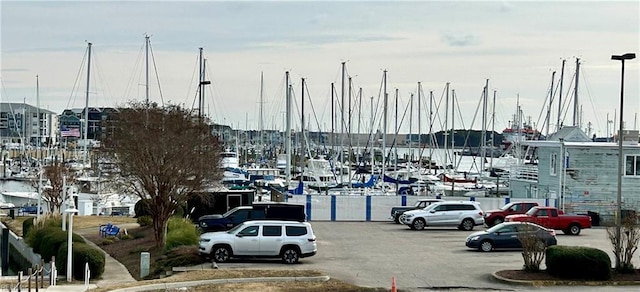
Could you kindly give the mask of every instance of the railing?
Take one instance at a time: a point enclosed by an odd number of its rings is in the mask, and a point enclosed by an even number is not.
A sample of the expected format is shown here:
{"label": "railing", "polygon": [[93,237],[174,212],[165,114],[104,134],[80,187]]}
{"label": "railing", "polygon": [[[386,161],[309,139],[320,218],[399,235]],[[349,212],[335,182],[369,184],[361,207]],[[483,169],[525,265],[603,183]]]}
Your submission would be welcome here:
{"label": "railing", "polygon": [[538,165],[520,165],[518,166],[512,166],[509,171],[509,180],[524,180],[538,182]]}

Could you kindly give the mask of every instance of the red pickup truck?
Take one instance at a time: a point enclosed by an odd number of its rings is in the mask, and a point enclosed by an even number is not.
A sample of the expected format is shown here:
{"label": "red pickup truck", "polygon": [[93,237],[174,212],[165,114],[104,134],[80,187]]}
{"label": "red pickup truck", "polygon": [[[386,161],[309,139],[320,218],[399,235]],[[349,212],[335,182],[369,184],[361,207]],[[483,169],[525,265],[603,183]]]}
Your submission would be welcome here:
{"label": "red pickup truck", "polygon": [[584,215],[565,215],[555,207],[544,207],[538,206],[530,209],[527,213],[519,215],[508,215],[505,219],[506,222],[512,222],[516,221],[523,222],[532,222],[547,228],[558,230],[562,230],[566,234],[579,235],[582,229],[587,228],[591,228],[591,217]]}
{"label": "red pickup truck", "polygon": [[538,206],[538,202],[511,202],[496,210],[491,210],[485,211],[485,224],[490,227],[504,222],[506,216],[510,215],[519,214],[524,214],[533,207]]}

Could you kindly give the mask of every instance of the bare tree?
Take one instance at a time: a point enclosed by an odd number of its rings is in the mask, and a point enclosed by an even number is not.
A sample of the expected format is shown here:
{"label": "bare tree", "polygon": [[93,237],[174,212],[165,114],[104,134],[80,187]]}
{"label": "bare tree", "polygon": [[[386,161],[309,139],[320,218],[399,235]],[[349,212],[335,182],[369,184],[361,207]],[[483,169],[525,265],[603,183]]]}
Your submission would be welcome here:
{"label": "bare tree", "polygon": [[65,184],[68,186],[74,184],[76,176],[74,171],[73,171],[62,162],[58,160],[54,160],[51,165],[45,166],[42,168],[43,174],[41,185],[38,184],[39,177],[31,183],[32,187],[37,190],[42,187],[42,198],[49,203],[49,211],[53,213],[57,210],[59,210],[64,200],[63,195],[63,185]]}
{"label": "bare tree", "polygon": [[630,272],[634,270],[634,267],[632,262],[633,256],[637,249],[640,241],[640,227],[636,222],[636,217],[627,217],[622,220],[619,240],[618,241],[616,225],[607,227],[607,231],[608,237],[613,247],[613,252],[616,258],[616,264],[619,264],[614,268],[619,272]]}
{"label": "bare tree", "polygon": [[540,266],[545,257],[546,247],[546,243],[540,236],[541,229],[531,224],[523,223],[518,228],[517,233],[517,237],[521,244],[523,249],[522,254],[524,261],[524,270],[530,272],[536,272],[540,270]]}
{"label": "bare tree", "polygon": [[102,149],[113,157],[120,170],[121,182],[125,185],[127,190],[135,194],[141,199],[150,199],[150,206],[156,243],[159,247],[164,245],[168,219],[177,207],[186,202],[188,195],[203,194],[202,190],[213,183],[219,181],[221,174],[219,167],[221,147],[218,139],[213,135],[211,127],[200,117],[195,116],[192,112],[177,105],[160,106],[154,103],[148,105],[140,102],[130,102],[127,106],[122,108],[108,124]]}

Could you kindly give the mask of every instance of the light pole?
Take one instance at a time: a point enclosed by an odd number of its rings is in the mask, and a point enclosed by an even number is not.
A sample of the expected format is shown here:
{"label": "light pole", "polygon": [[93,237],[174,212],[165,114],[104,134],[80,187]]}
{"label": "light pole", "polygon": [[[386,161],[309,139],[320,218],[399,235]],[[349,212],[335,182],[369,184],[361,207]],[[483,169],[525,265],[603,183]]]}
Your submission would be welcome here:
{"label": "light pole", "polygon": [[627,53],[623,55],[611,55],[612,60],[621,60],[621,78],[620,101],[620,115],[619,122],[618,145],[618,166],[617,189],[617,201],[616,224],[616,244],[615,248],[616,262],[616,268],[620,268],[621,236],[621,216],[622,192],[623,160],[622,140],[623,122],[624,80],[624,70],[625,60],[630,60],[636,57],[635,53]]}
{"label": "light pole", "polygon": [[65,213],[67,213],[69,217],[68,236],[67,264],[66,275],[67,282],[72,282],[73,277],[72,276],[72,246],[73,244],[72,239],[73,219],[73,215],[79,210],[75,209],[73,201],[72,201],[70,205],[70,208],[65,210]]}

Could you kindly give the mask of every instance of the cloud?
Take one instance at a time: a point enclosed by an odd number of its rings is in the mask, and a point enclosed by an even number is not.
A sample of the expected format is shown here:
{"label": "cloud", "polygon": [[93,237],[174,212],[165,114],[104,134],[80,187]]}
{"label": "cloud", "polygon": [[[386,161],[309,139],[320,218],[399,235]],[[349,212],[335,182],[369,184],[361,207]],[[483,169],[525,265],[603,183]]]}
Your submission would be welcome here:
{"label": "cloud", "polygon": [[465,47],[470,46],[477,45],[480,43],[478,37],[474,35],[470,34],[459,35],[455,35],[451,33],[447,33],[442,36],[442,40],[447,44],[450,46],[457,47]]}

